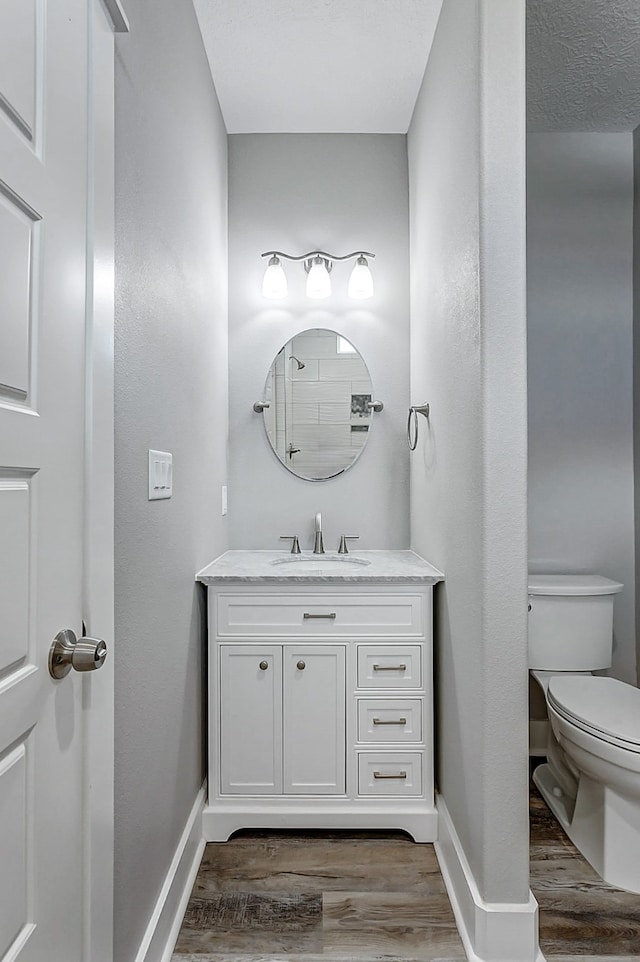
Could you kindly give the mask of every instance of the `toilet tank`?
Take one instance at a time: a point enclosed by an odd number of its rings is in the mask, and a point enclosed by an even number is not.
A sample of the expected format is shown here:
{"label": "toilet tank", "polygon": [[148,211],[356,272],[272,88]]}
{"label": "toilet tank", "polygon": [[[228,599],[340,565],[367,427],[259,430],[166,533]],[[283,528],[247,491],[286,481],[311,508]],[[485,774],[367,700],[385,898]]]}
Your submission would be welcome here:
{"label": "toilet tank", "polygon": [[601,576],[593,575],[542,575],[529,575],[529,600],[528,635],[529,667],[533,669],[556,671],[590,671],[610,667],[612,658],[613,624],[613,607],[615,595],[622,590],[623,585]]}

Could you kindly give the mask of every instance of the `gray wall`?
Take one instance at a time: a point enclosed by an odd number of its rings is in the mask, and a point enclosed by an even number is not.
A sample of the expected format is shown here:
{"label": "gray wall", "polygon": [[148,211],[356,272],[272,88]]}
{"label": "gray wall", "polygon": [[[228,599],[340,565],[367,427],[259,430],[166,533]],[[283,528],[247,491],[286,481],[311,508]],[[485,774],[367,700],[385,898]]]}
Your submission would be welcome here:
{"label": "gray wall", "polygon": [[528,138],[527,176],[529,485],[529,557],[532,571],[596,572],[623,582],[625,586],[614,607],[614,677],[636,683],[634,531],[632,297],[633,146],[631,133],[552,133],[531,133]]}
{"label": "gray wall", "polygon": [[[235,135],[229,138],[229,277],[230,463],[229,503],[231,545],[235,548],[279,548],[278,535],[298,532],[303,549],[311,546],[314,513],[322,509],[326,549],[336,549],[340,533],[359,534],[361,548],[407,547],[408,543],[408,454],[403,432],[408,402],[409,355],[408,284],[408,198],[406,137],[395,135],[257,135]],[[262,417],[252,411],[253,401],[262,398],[267,372],[276,353],[292,335],[314,326],[336,330],[354,343],[368,365],[375,393],[386,405],[374,421],[367,447],[355,465],[343,476],[320,483],[296,478],[279,463],[268,445]],[[290,295],[283,301],[266,301],[260,293],[265,264],[259,254],[274,248],[298,255],[317,248],[339,255],[364,248],[377,254],[371,265],[376,289],[372,301],[352,302],[345,296],[351,265],[335,263],[332,275],[333,297],[320,303],[308,300],[304,293],[305,276],[303,266],[285,263]]]}
{"label": "gray wall", "polygon": [[411,546],[445,572],[445,583],[437,588],[436,618],[438,782],[483,899],[490,902],[526,903],[528,899],[527,685],[526,638],[526,404],[524,124],[524,5],[508,0],[445,1],[409,134],[411,245],[411,385],[413,402],[431,402],[430,422],[420,421],[422,435],[411,463]]}
{"label": "gray wall", "polygon": [[[191,0],[127,0],[132,33],[118,38],[116,72],[116,261],[117,283],[116,338],[116,724],[115,959],[132,961],[203,778],[204,611],[193,573],[226,548],[226,522],[220,516],[220,484],[226,479],[225,452],[227,429],[227,179],[226,136]],[[174,458],[174,492],[172,500],[147,501],[147,452],[150,447],[170,451]]]}

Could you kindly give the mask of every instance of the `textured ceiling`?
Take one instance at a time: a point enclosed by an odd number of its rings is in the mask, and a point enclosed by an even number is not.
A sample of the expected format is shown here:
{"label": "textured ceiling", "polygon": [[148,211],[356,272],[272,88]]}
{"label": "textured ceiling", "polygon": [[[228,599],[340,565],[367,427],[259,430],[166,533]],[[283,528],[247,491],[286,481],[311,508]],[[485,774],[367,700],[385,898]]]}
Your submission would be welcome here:
{"label": "textured ceiling", "polygon": [[530,130],[629,131],[640,124],[640,0],[527,0],[527,104],[528,126]]}
{"label": "textured ceiling", "polygon": [[231,133],[266,132],[343,132],[406,133],[425,68],[442,0],[193,0],[227,129]]}

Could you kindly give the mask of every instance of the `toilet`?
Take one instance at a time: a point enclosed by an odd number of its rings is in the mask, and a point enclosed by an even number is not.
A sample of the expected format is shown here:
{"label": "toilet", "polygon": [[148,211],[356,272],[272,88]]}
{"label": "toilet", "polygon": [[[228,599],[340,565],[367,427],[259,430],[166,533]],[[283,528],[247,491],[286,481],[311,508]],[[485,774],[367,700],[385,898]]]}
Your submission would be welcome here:
{"label": "toilet", "polygon": [[605,881],[640,895],[640,690],[631,685],[591,672],[611,667],[614,599],[624,586],[598,575],[529,575],[529,672],[544,692],[549,722],[546,762],[535,769],[533,778],[545,801],[575,845]]}

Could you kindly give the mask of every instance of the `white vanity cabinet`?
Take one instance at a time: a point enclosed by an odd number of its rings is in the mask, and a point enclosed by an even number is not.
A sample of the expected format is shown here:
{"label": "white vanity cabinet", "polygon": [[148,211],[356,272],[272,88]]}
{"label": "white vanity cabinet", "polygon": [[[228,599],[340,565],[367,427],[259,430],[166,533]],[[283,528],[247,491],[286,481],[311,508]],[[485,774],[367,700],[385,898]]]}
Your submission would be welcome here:
{"label": "white vanity cabinet", "polygon": [[220,686],[219,690],[220,795],[344,794],[345,787],[345,647],[332,645],[222,644],[218,648]]}
{"label": "white vanity cabinet", "polygon": [[[441,574],[418,558],[428,573],[420,580],[374,581],[375,571],[358,578],[287,577],[227,577],[212,564],[197,576],[208,586],[209,662],[209,759],[208,800],[203,817],[203,836],[209,841],[222,841],[241,828],[333,828],[404,829],[418,841],[434,841],[437,835],[433,774],[432,593]],[[228,552],[224,558],[249,552]]]}

